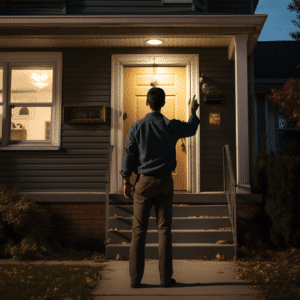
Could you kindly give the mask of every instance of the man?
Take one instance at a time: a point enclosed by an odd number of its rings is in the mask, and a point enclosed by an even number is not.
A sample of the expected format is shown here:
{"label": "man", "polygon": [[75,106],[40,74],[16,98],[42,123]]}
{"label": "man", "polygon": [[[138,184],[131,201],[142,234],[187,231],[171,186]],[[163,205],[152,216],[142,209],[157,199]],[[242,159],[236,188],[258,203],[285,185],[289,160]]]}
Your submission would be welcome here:
{"label": "man", "polygon": [[160,111],[165,103],[165,92],[160,88],[152,88],[148,91],[146,105],[150,105],[152,112],[147,114],[144,118],[134,123],[130,128],[125,143],[124,154],[120,173],[124,181],[124,191],[125,197],[132,200],[131,193],[133,186],[130,182],[130,177],[133,170],[137,175],[137,179],[135,185],[133,209],[132,236],[129,258],[129,271],[131,279],[131,287],[136,288],[140,286],[144,271],[144,263],[145,242],[147,231],[150,212],[153,204],[155,208],[159,242],[158,246],[159,262],[159,267],[161,286],[168,287],[175,285],[176,281],[171,278],[173,273],[172,258],[172,240],[171,231],[173,199],[173,183],[172,172],[176,167],[176,143],[181,138],[195,135],[200,121],[196,115],[196,111],[199,105],[196,101],[192,101],[191,110],[191,115],[187,123],[179,120],[169,120],[162,115]]}

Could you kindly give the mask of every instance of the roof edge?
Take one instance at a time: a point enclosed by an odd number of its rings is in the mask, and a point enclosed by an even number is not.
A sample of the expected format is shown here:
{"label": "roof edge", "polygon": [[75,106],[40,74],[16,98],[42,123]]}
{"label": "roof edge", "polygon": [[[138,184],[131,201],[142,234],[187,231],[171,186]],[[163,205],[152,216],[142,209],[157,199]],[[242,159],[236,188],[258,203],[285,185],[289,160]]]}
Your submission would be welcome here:
{"label": "roof edge", "polygon": [[263,26],[266,20],[268,15],[264,14],[260,15],[146,15],[126,15],[125,19],[123,15],[109,15],[101,16],[97,15],[83,16],[53,15],[49,16],[34,16],[30,15],[22,16],[0,16],[0,27],[10,26],[19,27],[17,26],[28,27],[36,26],[49,27],[67,27],[74,26],[87,27],[110,26],[120,27],[129,26],[162,26],[171,25],[174,27],[186,27],[190,26],[201,27],[206,26],[213,27],[244,26],[242,27],[257,26]]}

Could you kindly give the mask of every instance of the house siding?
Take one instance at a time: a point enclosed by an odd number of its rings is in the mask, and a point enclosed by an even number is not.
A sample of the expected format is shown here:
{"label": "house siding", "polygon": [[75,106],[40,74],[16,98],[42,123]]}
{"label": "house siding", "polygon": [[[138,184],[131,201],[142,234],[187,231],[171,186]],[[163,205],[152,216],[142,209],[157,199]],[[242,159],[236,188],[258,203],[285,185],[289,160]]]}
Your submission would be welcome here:
{"label": "house siding", "polygon": [[37,0],[0,0],[0,15],[39,15],[62,14],[74,15],[121,14],[132,14],[175,13],[186,13],[190,12],[209,13],[238,14],[253,14],[257,5],[258,0],[200,0],[194,0],[194,3],[186,3],[182,2],[174,3],[165,3],[161,0],[129,1],[122,1],[84,0],[49,0],[45,1]]}
{"label": "house siding", "polygon": [[[11,186],[16,185],[19,192],[105,192],[105,180],[110,141],[111,112],[110,108],[111,86],[111,54],[199,54],[199,76],[203,72],[206,79],[221,89],[227,97],[226,105],[207,105],[202,97],[200,101],[200,141],[201,191],[223,191],[223,163],[222,148],[225,144],[229,144],[235,176],[236,176],[235,145],[235,92],[234,61],[228,61],[227,48],[163,48],[157,49],[131,48],[115,48],[81,49],[53,49],[53,51],[63,51],[63,84],[62,105],[79,104],[106,106],[106,123],[100,124],[62,124],[61,135],[61,151],[1,151],[2,162],[0,166],[1,182]],[[221,127],[209,127],[209,113],[221,113]]]}
{"label": "house siding", "polygon": [[82,15],[97,14],[120,14],[129,13],[136,14],[145,13],[149,14],[154,13],[164,13],[181,11],[182,12],[189,11],[193,11],[193,4],[175,4],[163,5],[162,0],[134,1],[111,1],[89,0],[67,0],[67,14],[71,14],[74,15],[78,14]]}
{"label": "house siding", "polygon": [[38,0],[0,0],[0,15],[36,15],[55,14],[53,15],[62,14],[66,14],[66,0],[44,0],[46,1]]}
{"label": "house siding", "polygon": [[254,5],[251,0],[211,0],[209,1],[208,2],[208,12],[211,13],[213,12],[227,14],[225,13],[232,14],[254,14]]}

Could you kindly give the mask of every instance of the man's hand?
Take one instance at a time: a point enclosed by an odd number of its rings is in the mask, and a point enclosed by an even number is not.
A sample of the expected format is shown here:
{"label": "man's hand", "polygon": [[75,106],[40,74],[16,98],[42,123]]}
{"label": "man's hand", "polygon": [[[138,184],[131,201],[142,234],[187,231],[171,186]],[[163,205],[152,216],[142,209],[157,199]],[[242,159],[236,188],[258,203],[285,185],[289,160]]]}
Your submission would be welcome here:
{"label": "man's hand", "polygon": [[129,200],[133,200],[132,195],[131,197],[131,192],[134,192],[134,186],[131,184],[127,185],[124,185],[124,195],[125,197],[131,199]]}
{"label": "man's hand", "polygon": [[198,109],[199,105],[196,98],[196,95],[194,95],[192,102],[191,99],[190,99],[188,104],[190,108],[191,114],[195,114],[196,110]]}

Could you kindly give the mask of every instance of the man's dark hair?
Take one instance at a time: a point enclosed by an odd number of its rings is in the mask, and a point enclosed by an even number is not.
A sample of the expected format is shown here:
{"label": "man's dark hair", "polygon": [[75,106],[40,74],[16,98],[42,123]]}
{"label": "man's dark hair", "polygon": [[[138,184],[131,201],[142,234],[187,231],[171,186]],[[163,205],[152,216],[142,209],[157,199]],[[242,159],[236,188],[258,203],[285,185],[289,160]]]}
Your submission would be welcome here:
{"label": "man's dark hair", "polygon": [[148,91],[147,96],[147,101],[149,104],[151,109],[155,111],[159,111],[165,104],[165,93],[163,89],[159,88],[152,88]]}

